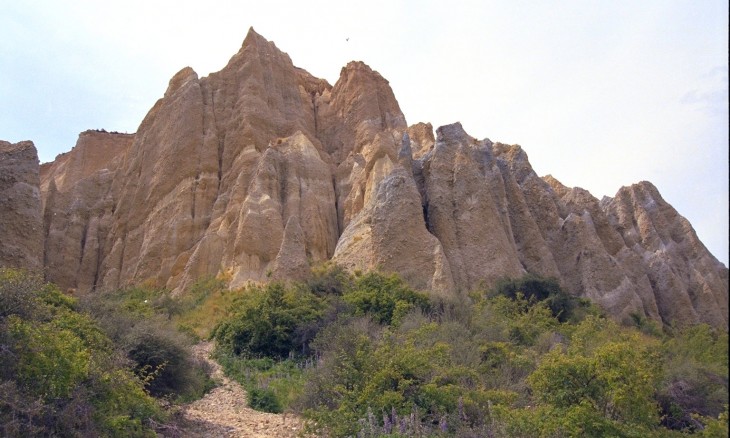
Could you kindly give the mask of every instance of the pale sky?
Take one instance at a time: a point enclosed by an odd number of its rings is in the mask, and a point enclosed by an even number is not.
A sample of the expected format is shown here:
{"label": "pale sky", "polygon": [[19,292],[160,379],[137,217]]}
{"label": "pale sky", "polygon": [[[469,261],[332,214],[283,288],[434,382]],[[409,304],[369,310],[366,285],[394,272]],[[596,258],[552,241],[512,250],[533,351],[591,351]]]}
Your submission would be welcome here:
{"label": "pale sky", "polygon": [[109,131],[135,132],[144,115],[163,94],[172,75],[189,65],[202,77],[221,69],[238,50],[250,26],[291,56],[294,64],[335,84],[342,66],[351,60],[362,60],[389,80],[409,124],[429,121],[436,127],[459,120],[471,136],[522,145],[538,175],[551,174],[566,185],[583,187],[598,197],[614,195],[621,186],[647,179],[655,184],[667,201],[692,223],[702,241],[726,266],[728,262],[728,6],[727,0],[555,1],[486,0],[474,1],[306,1],[0,0],[0,139],[10,141],[33,140],[43,163],[72,148],[80,131],[103,128]]}

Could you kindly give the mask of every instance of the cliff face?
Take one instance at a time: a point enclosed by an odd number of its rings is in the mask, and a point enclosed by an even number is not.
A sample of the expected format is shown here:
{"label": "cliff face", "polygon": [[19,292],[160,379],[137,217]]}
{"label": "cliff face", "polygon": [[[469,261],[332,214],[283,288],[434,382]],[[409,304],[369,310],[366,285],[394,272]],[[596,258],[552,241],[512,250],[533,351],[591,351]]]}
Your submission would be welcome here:
{"label": "cliff face", "polygon": [[233,287],[251,281],[306,278],[310,264],[332,259],[351,269],[378,269],[400,273],[412,286],[442,295],[458,294],[506,276],[519,276],[527,272],[558,278],[568,291],[594,300],[618,318],[627,320],[633,312],[666,322],[689,323],[701,321],[728,327],[728,270],[705,249],[686,220],[662,199],[655,187],[645,182],[622,188],[614,198],[599,201],[582,188],[567,188],[551,177],[538,178],[521,148],[470,137],[458,123],[436,129],[422,123],[408,127],[388,82],[360,61],[347,64],[334,87],[294,66],[288,56],[252,30],[224,69],[201,79],[190,67],[174,75],[163,97],[152,108],[134,135],[83,132],[75,148],[40,169],[45,237],[44,264],[50,281],[82,291],[111,289],[143,281],[181,291],[199,276],[224,274]]}
{"label": "cliff face", "polygon": [[13,144],[0,140],[0,267],[9,267],[39,270],[43,267],[43,222],[41,212],[41,197],[39,185],[39,165],[37,151],[32,142],[26,141]]}
{"label": "cliff face", "polygon": [[41,165],[40,177],[43,200],[44,243],[43,260],[47,279],[63,287],[88,291],[97,285],[101,262],[108,253],[107,243],[109,232],[114,222],[113,214],[119,200],[119,192],[111,189],[125,154],[129,149],[135,137],[130,134],[113,134],[96,131],[87,131],[80,134],[77,144],[70,152],[60,155],[51,163]]}

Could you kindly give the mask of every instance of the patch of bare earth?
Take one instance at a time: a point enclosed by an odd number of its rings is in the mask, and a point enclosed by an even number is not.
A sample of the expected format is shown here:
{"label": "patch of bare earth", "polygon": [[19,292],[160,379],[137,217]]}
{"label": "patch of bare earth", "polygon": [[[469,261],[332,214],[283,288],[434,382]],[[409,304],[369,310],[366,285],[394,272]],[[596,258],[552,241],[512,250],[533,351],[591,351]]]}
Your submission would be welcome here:
{"label": "patch of bare earth", "polygon": [[212,378],[220,384],[201,399],[182,407],[180,426],[183,437],[254,437],[258,438],[271,437],[297,437],[303,426],[302,420],[294,415],[263,413],[247,407],[247,394],[240,384],[227,378],[224,374],[221,366],[209,357],[214,345],[210,342],[204,342],[194,346],[194,354],[210,364],[212,372]]}

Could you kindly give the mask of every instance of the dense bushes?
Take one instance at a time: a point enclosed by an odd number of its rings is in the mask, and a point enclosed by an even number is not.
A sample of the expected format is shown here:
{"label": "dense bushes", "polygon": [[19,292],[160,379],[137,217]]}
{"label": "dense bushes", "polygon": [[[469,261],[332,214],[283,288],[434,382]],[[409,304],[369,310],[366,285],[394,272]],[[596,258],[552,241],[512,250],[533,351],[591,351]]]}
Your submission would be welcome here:
{"label": "dense bushes", "polygon": [[[308,371],[306,387],[297,407],[313,420],[312,430],[318,434],[380,436],[397,433],[401,436],[422,436],[426,434],[465,436],[485,436],[493,422],[490,412],[490,404],[515,403],[528,397],[525,379],[536,366],[535,355],[524,347],[509,342],[513,316],[524,308],[532,317],[527,320],[534,327],[553,327],[558,325],[547,309],[532,305],[528,310],[525,300],[515,302],[502,297],[492,301],[487,299],[472,307],[472,314],[465,319],[454,319],[442,313],[424,314],[421,309],[415,309],[401,318],[399,325],[384,326],[371,319],[348,318],[323,330],[312,344],[318,358],[317,366]],[[549,318],[554,323],[544,324],[544,318]]]}
{"label": "dense bushes", "polygon": [[579,309],[588,307],[587,301],[577,298],[562,290],[556,279],[548,279],[529,274],[517,279],[502,279],[489,291],[488,295],[493,297],[501,295],[509,298],[514,299],[519,295],[523,296],[528,302],[543,302],[551,311],[553,316],[557,318],[560,322],[566,322],[572,318],[576,318],[580,316]]}
{"label": "dense bushes", "polygon": [[202,395],[212,383],[208,379],[203,364],[192,357],[190,353],[190,340],[174,328],[154,320],[141,322],[133,326],[120,345],[125,351],[127,357],[133,362],[135,373],[147,381],[147,390],[155,397],[178,397],[184,400],[195,399]]}
{"label": "dense bushes", "polygon": [[670,429],[693,431],[701,429],[703,425],[702,419],[696,416],[714,417],[728,404],[728,333],[713,329],[706,325],[698,325],[680,330],[664,344],[662,349],[664,370],[662,384],[657,395],[662,411],[662,424]]}
{"label": "dense bushes", "polygon": [[563,292],[556,282],[532,276],[501,282],[495,288],[448,302],[432,300],[408,287],[397,276],[374,273],[352,276],[334,265],[318,269],[307,284],[272,284],[244,289],[214,333],[225,369],[245,384],[255,406],[268,411],[294,410],[309,419],[309,430],[317,435],[377,437],[438,436],[478,437],[659,436],[693,432],[709,436],[726,431],[727,379],[727,335],[703,326],[671,334],[622,326],[601,316],[600,310]]}
{"label": "dense bushes", "polygon": [[414,291],[407,286],[404,281],[394,274],[384,275],[374,272],[358,277],[354,283],[354,287],[344,295],[345,302],[351,305],[356,316],[367,315],[380,324],[389,325],[393,324],[397,325],[406,314],[415,309],[425,312],[430,311],[430,303],[427,296]]}
{"label": "dense bushes", "polygon": [[[507,423],[515,430],[532,430],[533,434],[544,434],[547,429],[550,435],[573,436],[604,436],[608,435],[631,436],[648,436],[659,422],[658,407],[653,395],[659,379],[658,342],[642,336],[634,331],[625,331],[609,320],[590,317],[577,326],[568,344],[562,348],[555,348],[540,358],[539,366],[526,378],[534,399],[542,409],[535,411],[505,407],[502,412]],[[547,424],[542,418],[547,411],[555,418]]]}
{"label": "dense bushes", "polygon": [[131,367],[137,376],[145,382],[147,391],[155,397],[165,397],[178,401],[184,401],[198,398],[213,385],[207,374],[204,363],[191,355],[191,348],[193,339],[179,330],[171,319],[172,315],[180,313],[185,305],[184,301],[173,299],[163,290],[138,287],[86,298],[82,304],[97,319],[102,330],[111,339],[119,353],[130,362]]}
{"label": "dense bushes", "polygon": [[252,407],[271,412],[296,411],[309,421],[309,430],[318,436],[399,437],[420,436],[491,437],[666,436],[727,436],[728,374],[728,334],[704,325],[678,329],[666,328],[664,333],[644,321],[639,328],[623,326],[602,316],[599,310],[564,293],[555,282],[534,277],[500,282],[496,288],[447,301],[431,299],[407,286],[398,276],[376,273],[352,275],[333,264],[316,270],[306,284],[272,283],[229,292],[219,279],[203,279],[180,298],[149,288],[130,288],[79,302],[29,274],[0,269],[0,435],[117,436],[153,436],[152,424],[166,418],[153,396],[179,401],[198,397],[211,385],[199,363],[188,354],[192,337],[211,335],[218,343],[217,358],[228,374],[245,385]]}
{"label": "dense bushes", "polygon": [[91,294],[78,300],[61,293],[54,285],[44,283],[38,275],[0,268],[0,436],[154,436],[157,428],[165,426],[171,415],[155,397],[174,402],[182,402],[200,397],[213,383],[207,375],[205,367],[190,354],[191,338],[179,331],[172,318],[200,305],[200,296],[195,301],[174,299],[166,291],[144,287],[137,287],[104,294]]}
{"label": "dense bushes", "polygon": [[310,354],[309,345],[321,328],[342,316],[368,316],[378,323],[387,325],[396,324],[407,314],[414,310],[427,311],[431,308],[428,297],[412,290],[397,276],[372,273],[353,278],[337,267],[332,267],[332,275],[322,274],[323,281],[314,281],[308,285],[286,285],[282,283],[271,283],[263,287],[251,286],[238,297],[229,310],[230,316],[222,321],[212,332],[221,349],[236,356],[285,358],[291,355],[306,356]]}
{"label": "dense bushes", "polygon": [[112,342],[92,319],[78,311],[77,302],[34,275],[12,270],[0,269],[0,425],[0,436],[154,436],[148,420],[163,421],[165,417],[157,404],[144,390],[144,384],[129,371],[124,362],[114,351]]}
{"label": "dense bushes", "polygon": [[[302,370],[308,367],[307,362],[313,355],[311,344],[322,329],[350,318],[367,317],[381,324],[398,324],[407,313],[416,310],[427,311],[430,305],[427,297],[410,289],[397,276],[374,273],[354,277],[334,264],[315,272],[308,284],[291,284],[273,283],[263,286],[250,286],[238,295],[227,312],[229,316],[221,321],[212,333],[218,344],[218,358],[229,374],[233,374],[246,388],[251,396],[251,404],[271,412],[281,411],[283,405],[292,403],[293,395],[302,393]],[[257,378],[271,373],[269,369],[256,369],[255,360],[260,358],[272,358],[281,361],[289,368],[284,378],[289,383],[271,386],[272,378]],[[272,380],[282,379],[280,374]]]}
{"label": "dense bushes", "polygon": [[252,287],[234,304],[232,316],[221,323],[214,331],[213,335],[222,349],[229,353],[251,357],[266,357],[285,358],[290,354],[301,351],[306,353],[308,344],[311,340],[306,327],[323,316],[324,301],[309,291],[298,287],[286,287],[280,283],[272,283],[263,288]]}

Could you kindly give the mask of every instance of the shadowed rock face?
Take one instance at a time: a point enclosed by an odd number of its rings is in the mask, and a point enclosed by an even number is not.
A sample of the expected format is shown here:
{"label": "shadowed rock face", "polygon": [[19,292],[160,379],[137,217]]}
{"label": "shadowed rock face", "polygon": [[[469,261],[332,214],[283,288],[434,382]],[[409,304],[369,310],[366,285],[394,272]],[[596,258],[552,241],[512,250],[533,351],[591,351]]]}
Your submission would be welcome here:
{"label": "shadowed rock face", "polygon": [[[599,201],[583,189],[565,187],[552,177],[538,178],[521,147],[474,139],[458,123],[438,128],[435,135],[430,124],[421,123],[408,127],[388,82],[362,62],[348,63],[334,86],[294,66],[288,56],[251,29],[239,51],[222,70],[202,79],[189,67],[174,75],[163,97],[151,109],[135,134],[82,133],[75,148],[40,169],[42,204],[32,208],[42,212],[41,252],[49,280],[80,291],[101,290],[145,282],[181,291],[202,275],[225,275],[234,287],[254,280],[307,278],[309,265],[331,259],[351,269],[376,269],[398,272],[414,287],[444,296],[462,293],[506,276],[515,277],[528,272],[557,278],[569,292],[592,299],[620,320],[635,314],[670,323],[706,322],[727,328],[728,270],[705,249],[686,220],[662,199],[655,187],[645,182],[621,189],[615,197]],[[30,249],[34,237],[23,236]]]}
{"label": "shadowed rock face", "polygon": [[41,201],[38,158],[37,151],[32,142],[26,141],[13,144],[0,140],[0,267],[10,267],[34,270],[40,270],[43,266],[43,219],[41,213]]}
{"label": "shadowed rock face", "polygon": [[132,134],[123,134],[94,131],[87,131],[80,134],[76,145],[70,152],[60,155],[51,163],[41,165],[40,174],[41,190],[43,194],[44,247],[43,254],[47,280],[68,288],[88,291],[98,283],[98,276],[103,258],[108,252],[107,244],[109,232],[114,223],[114,211],[119,200],[119,193],[112,190],[114,179],[125,155],[136,137]]}

